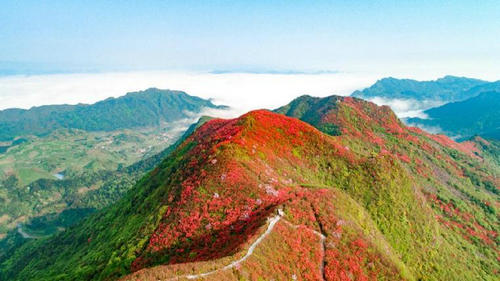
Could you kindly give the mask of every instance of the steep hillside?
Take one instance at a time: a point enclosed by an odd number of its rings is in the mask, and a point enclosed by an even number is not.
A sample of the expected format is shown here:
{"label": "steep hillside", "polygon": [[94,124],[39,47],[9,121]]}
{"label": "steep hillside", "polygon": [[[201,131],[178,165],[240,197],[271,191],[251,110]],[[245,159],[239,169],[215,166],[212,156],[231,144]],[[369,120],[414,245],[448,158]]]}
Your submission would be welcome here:
{"label": "steep hillside", "polygon": [[469,142],[473,142],[475,147],[479,148],[481,152],[481,157],[482,155],[485,159],[490,161],[496,164],[496,166],[500,167],[500,140],[493,140],[495,139],[486,140],[478,136],[475,136],[469,140]]}
{"label": "steep hillside", "polygon": [[440,130],[445,134],[449,136],[463,139],[467,139],[474,135],[480,135],[484,137],[500,140],[500,92],[486,92],[472,98],[459,102],[449,103],[439,107],[429,109],[423,112],[429,117],[427,119],[415,118],[410,118],[406,120],[407,123],[424,128],[429,127]]}
{"label": "steep hillside", "polygon": [[199,113],[202,108],[219,108],[209,101],[178,91],[162,90],[151,88],[144,91],[129,93],[122,97],[116,98],[110,98],[91,105],[82,104],[74,105],[55,105],[35,107],[28,110],[20,109],[9,109],[0,111],[0,141],[8,141],[23,135],[33,135],[42,136],[60,128],[82,129],[88,131],[112,131],[120,129],[157,126],[164,122],[170,122],[189,117],[189,112]]}
{"label": "steep hillside", "polygon": [[3,219],[0,224],[0,259],[14,248],[30,240],[50,235],[75,224],[90,214],[115,202],[123,196],[136,182],[157,165],[190,135],[197,128],[210,119],[209,117],[201,117],[199,121],[191,125],[177,141],[160,152],[126,167],[107,171],[88,171],[80,175],[59,180],[55,179],[40,179],[30,184],[29,188],[22,188],[13,176],[0,182],[0,201],[4,204],[0,205],[0,213]]}
{"label": "steep hillside", "polygon": [[376,97],[391,99],[418,100],[416,101],[429,100],[438,100],[447,102],[461,100],[477,95],[484,90],[481,86],[488,84],[492,84],[492,86],[497,86],[492,83],[485,81],[463,77],[447,76],[436,80],[430,81],[420,81],[409,79],[384,78],[378,81],[373,85],[363,90],[354,92],[353,96],[366,99],[370,99]]}
{"label": "steep hillside", "polygon": [[456,143],[444,136],[431,135],[418,129],[405,127],[389,108],[348,97],[313,98],[304,96],[277,111],[309,121],[311,125],[295,118],[263,110],[251,112],[232,120],[213,119],[201,126],[159,165],[136,185],[122,200],[78,225],[52,238],[28,243],[0,261],[0,275],[3,280],[111,280],[121,277],[127,280],[176,280],[192,279],[227,280],[413,280],[494,280],[500,268],[498,264],[498,167],[483,158],[474,143]]}
{"label": "steep hillside", "polygon": [[160,152],[152,156],[137,162],[125,168],[120,170],[127,173],[133,173],[137,171],[147,171],[151,170],[157,166],[160,162],[177,148],[188,137],[198,128],[205,123],[214,118],[207,116],[201,116],[198,121],[190,125],[187,129],[182,135],[174,144],[169,146]]}

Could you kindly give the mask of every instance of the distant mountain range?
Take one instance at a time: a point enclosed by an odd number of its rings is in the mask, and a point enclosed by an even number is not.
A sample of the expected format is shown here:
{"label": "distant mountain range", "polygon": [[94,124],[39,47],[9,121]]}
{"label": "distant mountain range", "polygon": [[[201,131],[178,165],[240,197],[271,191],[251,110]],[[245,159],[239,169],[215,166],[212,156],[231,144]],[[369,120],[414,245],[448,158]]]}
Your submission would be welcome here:
{"label": "distant mountain range", "polygon": [[[175,144],[137,162],[111,171],[86,172],[63,180],[38,179],[27,187],[16,184],[16,178],[11,176],[4,181],[0,199],[3,205],[18,197],[19,206],[31,211],[48,203],[63,211],[42,215],[12,229],[0,243],[0,280],[120,280],[124,281],[191,280],[408,280],[494,280],[500,271],[498,207],[500,200],[500,142],[477,137],[458,143],[443,135],[434,135],[418,128],[406,126],[388,106],[380,106],[356,97],[333,96],[321,98],[304,95],[273,111],[261,110],[252,111],[234,119],[200,118]],[[90,105],[45,107],[11,113],[22,117],[20,122],[8,114],[15,125],[10,137],[25,134],[45,134],[60,126],[79,126],[84,130],[112,130],[116,128],[153,126],[190,116],[186,111],[195,111],[205,107],[219,108],[210,102],[179,92],[150,89]],[[379,82],[404,99],[415,99],[428,93],[424,98],[444,98],[461,100],[424,112],[431,118],[406,120],[414,122],[437,122],[422,125],[443,126],[447,133],[494,135],[498,132],[498,96],[496,83],[448,76],[434,81],[420,82],[409,80],[384,79]],[[0,216],[3,221],[11,219],[8,214]],[[37,126],[27,127],[31,120]]]}
{"label": "distant mountain range", "polygon": [[500,90],[500,81],[495,82],[491,82],[464,77],[448,76],[435,80],[431,81],[419,81],[408,79],[384,78],[378,81],[373,85],[363,90],[356,91],[351,95],[353,96],[365,99],[372,99],[376,97],[388,99],[404,99],[421,101],[428,100],[448,102],[463,100],[477,95],[482,92]]}
{"label": "distant mountain range", "polygon": [[[500,93],[500,81],[492,82],[462,77],[446,76],[433,81],[419,81],[408,79],[385,78],[378,81],[373,85],[363,90],[355,91],[352,96],[397,106],[398,101],[403,101],[412,111],[423,112],[418,114],[428,117],[403,118],[404,122],[429,130],[435,133],[441,133],[460,140],[464,140],[476,135],[488,138],[500,139],[499,125],[500,121],[499,113]],[[438,103],[444,105],[433,108]]]}
{"label": "distant mountain range", "polygon": [[474,135],[478,135],[488,138],[494,138],[500,141],[500,92],[484,92],[474,97],[458,102],[449,103],[439,107],[429,109],[423,112],[429,117],[427,119],[417,118],[410,118],[405,121],[409,124],[418,126],[424,129],[429,128],[433,128],[446,134],[461,139],[467,139]]}
{"label": "distant mountain range", "polygon": [[80,129],[88,131],[110,131],[129,128],[159,126],[163,122],[170,122],[185,118],[192,117],[189,113],[198,113],[204,108],[224,108],[224,106],[216,106],[211,101],[192,96],[180,91],[163,90],[151,88],[144,91],[130,93],[118,98],[111,98],[89,105],[85,104],[71,105],[53,105],[34,107],[28,110],[20,109],[8,109],[0,111],[0,141],[8,141],[23,135],[33,135],[42,136],[50,133],[57,129],[62,128]]}

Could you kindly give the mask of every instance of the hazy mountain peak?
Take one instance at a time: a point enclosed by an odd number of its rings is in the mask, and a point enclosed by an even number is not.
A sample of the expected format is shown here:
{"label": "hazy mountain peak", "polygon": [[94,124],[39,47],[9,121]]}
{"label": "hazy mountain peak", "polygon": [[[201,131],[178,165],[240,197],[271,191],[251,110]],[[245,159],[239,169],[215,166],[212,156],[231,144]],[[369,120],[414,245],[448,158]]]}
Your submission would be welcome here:
{"label": "hazy mountain peak", "polygon": [[438,79],[429,81],[419,81],[411,79],[399,79],[391,77],[381,79],[371,86],[362,90],[356,91],[351,95],[366,99],[382,98],[388,100],[394,99],[407,100],[412,100],[420,102],[431,101],[436,101],[447,102],[461,100],[476,95],[470,90],[476,87],[480,87],[491,84],[490,82],[471,78],[453,76],[449,75]]}

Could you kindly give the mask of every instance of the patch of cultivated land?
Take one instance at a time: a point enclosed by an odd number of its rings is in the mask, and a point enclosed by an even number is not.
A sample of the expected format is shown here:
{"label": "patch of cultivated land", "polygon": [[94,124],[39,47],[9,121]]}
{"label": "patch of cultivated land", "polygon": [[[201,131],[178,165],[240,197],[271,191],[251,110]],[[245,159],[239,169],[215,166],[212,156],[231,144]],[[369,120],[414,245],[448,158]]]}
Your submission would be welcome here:
{"label": "patch of cultivated land", "polygon": [[[60,211],[68,207],[68,200],[74,200],[73,192],[81,197],[90,191],[99,190],[102,181],[87,185],[86,181],[79,183],[75,190],[70,190],[68,184],[61,184],[60,188],[49,182],[41,185],[37,181],[41,179],[58,180],[68,180],[92,177],[93,172],[99,173],[103,171],[115,171],[121,166],[126,166],[153,155],[164,149],[175,141],[181,131],[166,127],[161,128],[145,128],[134,130],[122,130],[110,132],[88,132],[80,130],[59,130],[45,137],[25,137],[27,141],[10,147],[6,152],[0,154],[0,217],[0,234],[4,233],[15,226],[20,217],[27,218]],[[64,194],[69,195],[71,199],[66,198]],[[56,173],[63,177],[57,178]]]}
{"label": "patch of cultivated land", "polygon": [[15,175],[19,180],[22,186],[41,178],[54,179],[54,174],[68,170],[75,173],[88,169],[95,170],[114,170],[120,165],[129,165],[143,158],[158,152],[173,142],[177,138],[177,133],[170,133],[163,129],[122,130],[111,132],[88,132],[77,130],[61,130],[45,137],[30,137],[29,141],[9,148],[7,152],[0,155],[0,179],[4,179],[11,175]]}

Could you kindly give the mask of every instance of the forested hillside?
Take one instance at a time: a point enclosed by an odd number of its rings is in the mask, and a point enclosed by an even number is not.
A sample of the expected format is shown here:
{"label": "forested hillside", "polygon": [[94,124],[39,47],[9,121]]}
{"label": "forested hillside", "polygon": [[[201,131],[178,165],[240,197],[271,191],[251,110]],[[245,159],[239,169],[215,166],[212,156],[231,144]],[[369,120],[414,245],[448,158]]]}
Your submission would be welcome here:
{"label": "forested hillside", "polygon": [[64,128],[79,129],[89,131],[111,131],[130,128],[158,126],[165,122],[170,122],[190,117],[189,112],[199,113],[203,108],[225,108],[215,105],[211,102],[179,91],[162,90],[153,88],[143,91],[129,93],[122,97],[116,98],[110,98],[91,105],[84,104],[72,105],[52,105],[35,107],[28,110],[20,109],[7,109],[0,112],[0,141],[9,141],[19,136],[28,135],[43,136],[57,129]]}
{"label": "forested hillside", "polygon": [[495,280],[498,273],[498,240],[499,168],[476,142],[457,143],[442,135],[433,135],[416,128],[406,127],[390,109],[350,97],[314,98],[305,96],[278,110],[283,115],[263,110],[250,112],[236,119],[207,121],[188,137],[152,171],[139,181],[121,200],[56,236],[27,243],[0,260],[0,277],[6,280],[114,280],[121,277],[125,280],[207,279],[212,280],[286,280],[299,278],[309,280]]}
{"label": "forested hillside", "polygon": [[463,101],[451,103],[424,111],[427,118],[410,118],[405,121],[410,124],[419,126],[424,129],[429,128],[440,131],[445,134],[462,140],[467,139],[475,135],[500,140],[500,92],[484,92],[472,98]]}

